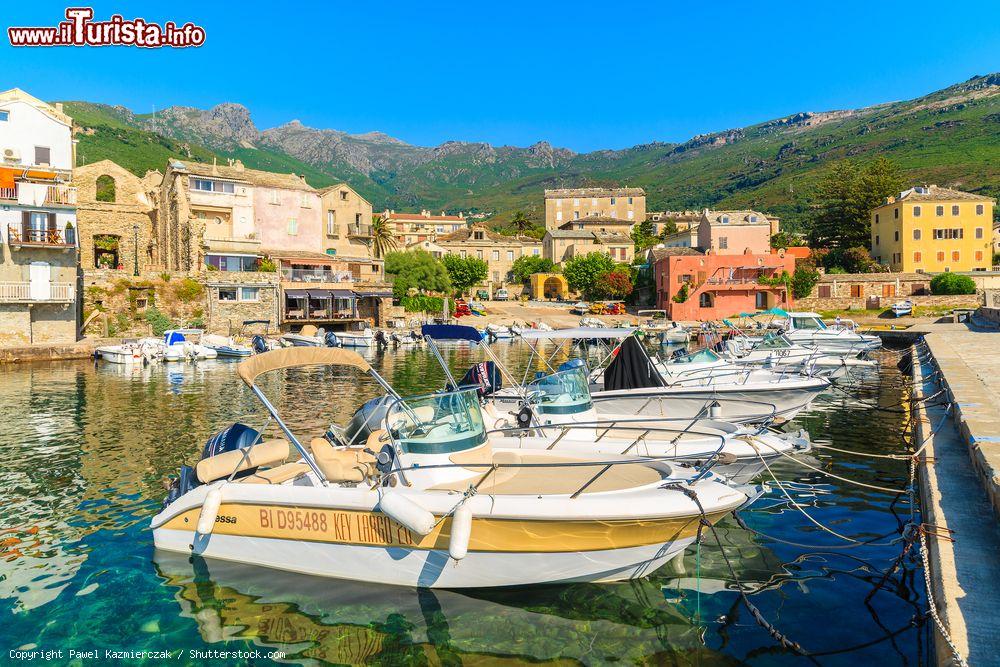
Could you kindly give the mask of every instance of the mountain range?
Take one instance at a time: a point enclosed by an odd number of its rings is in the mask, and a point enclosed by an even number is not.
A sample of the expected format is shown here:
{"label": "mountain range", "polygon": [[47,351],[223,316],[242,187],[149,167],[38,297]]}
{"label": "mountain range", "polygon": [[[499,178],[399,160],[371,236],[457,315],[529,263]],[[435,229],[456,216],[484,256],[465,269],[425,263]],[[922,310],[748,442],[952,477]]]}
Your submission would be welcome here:
{"label": "mountain range", "polygon": [[536,221],[542,220],[544,188],[618,185],[645,187],[648,210],[698,209],[704,207],[754,207],[783,218],[786,228],[802,228],[814,203],[814,186],[832,162],[845,158],[862,160],[883,154],[898,163],[913,183],[937,183],[995,197],[1000,196],[1000,74],[988,74],[913,99],[848,110],[796,113],[755,125],[699,135],[681,143],[652,142],[627,149],[578,153],[540,141],[527,147],[495,146],[488,143],[449,141],[434,147],[415,146],[380,132],[357,134],[308,127],[296,120],[260,131],[246,106],[227,102],[208,109],[174,106],[152,114],[136,114],[124,107],[84,102],[64,102],[65,110],[75,119],[80,164],[109,158],[140,175],[149,169],[162,169],[170,157],[203,160],[238,158],[252,168],[301,174],[316,188],[346,180],[373,203],[375,209],[484,212],[503,222],[519,209]]}

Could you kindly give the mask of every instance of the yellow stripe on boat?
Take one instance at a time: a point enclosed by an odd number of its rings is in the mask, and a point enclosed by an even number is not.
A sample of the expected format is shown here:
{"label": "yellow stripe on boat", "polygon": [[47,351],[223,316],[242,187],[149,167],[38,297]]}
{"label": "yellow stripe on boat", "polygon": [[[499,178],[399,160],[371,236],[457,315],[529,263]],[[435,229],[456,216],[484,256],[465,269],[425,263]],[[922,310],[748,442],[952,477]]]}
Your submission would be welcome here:
{"label": "yellow stripe on boat", "polygon": [[[223,535],[370,546],[447,550],[450,538],[450,518],[442,522],[429,534],[421,538],[385,515],[377,512],[250,504],[224,503],[220,508],[213,531],[213,535]],[[616,549],[668,542],[697,535],[699,516],[645,520],[586,520],[574,521],[478,518],[473,519],[469,551],[490,552],[568,552]],[[160,529],[195,531],[201,509],[194,508],[169,519]],[[726,513],[708,514],[709,520],[715,523]]]}

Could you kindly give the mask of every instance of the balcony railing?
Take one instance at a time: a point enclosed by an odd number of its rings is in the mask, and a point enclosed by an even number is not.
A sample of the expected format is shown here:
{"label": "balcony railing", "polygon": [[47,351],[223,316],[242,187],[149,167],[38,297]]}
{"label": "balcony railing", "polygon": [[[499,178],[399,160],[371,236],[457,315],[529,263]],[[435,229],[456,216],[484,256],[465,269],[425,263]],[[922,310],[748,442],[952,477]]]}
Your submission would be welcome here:
{"label": "balcony railing", "polygon": [[70,303],[74,301],[74,285],[70,283],[51,282],[32,285],[32,282],[0,282],[0,303],[20,303],[45,302]]}
{"label": "balcony railing", "polygon": [[75,206],[77,202],[77,188],[60,184],[52,184],[25,182],[17,182],[14,188],[0,188],[0,200],[16,201],[20,204],[30,206]]}
{"label": "balcony railing", "polygon": [[281,270],[282,280],[294,282],[332,283],[353,282],[353,276],[350,271],[334,271],[323,269],[300,269],[283,267]]}
{"label": "balcony railing", "polygon": [[372,235],[372,225],[350,225],[348,228],[348,237],[355,237],[370,238]]}
{"label": "balcony railing", "polygon": [[75,232],[71,230],[64,230],[56,228],[35,228],[22,225],[8,225],[8,242],[13,246],[29,245],[36,246],[47,246],[65,248],[75,247]]}
{"label": "balcony railing", "polygon": [[328,321],[352,319],[357,319],[355,311],[330,308],[314,308],[287,308],[285,311],[285,321]]}

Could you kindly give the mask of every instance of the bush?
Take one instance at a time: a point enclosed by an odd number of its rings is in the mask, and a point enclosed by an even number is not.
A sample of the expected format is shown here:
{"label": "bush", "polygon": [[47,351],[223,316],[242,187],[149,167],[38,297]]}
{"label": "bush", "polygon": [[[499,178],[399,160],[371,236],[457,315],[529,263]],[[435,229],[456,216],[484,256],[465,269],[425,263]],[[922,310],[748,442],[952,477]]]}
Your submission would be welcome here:
{"label": "bush", "polygon": [[159,274],[160,279],[165,283],[170,281],[171,279],[171,274],[166,272],[163,272]]}
{"label": "bush", "polygon": [[184,303],[189,303],[197,299],[201,298],[204,292],[204,286],[196,280],[187,276],[178,284],[174,288],[174,293],[177,299]]}
{"label": "bush", "polygon": [[798,266],[791,278],[791,291],[794,298],[799,299],[807,298],[818,281],[820,277],[818,271],[804,266]]}
{"label": "bush", "polygon": [[539,256],[525,255],[516,259],[512,266],[512,273],[516,281],[523,284],[528,282],[532,274],[539,273],[551,273],[555,271],[555,266],[552,260]]}
{"label": "bush", "polygon": [[176,328],[170,319],[155,307],[150,307],[145,311],[144,316],[147,322],[151,325],[153,334],[157,336],[161,336],[168,330]]}
{"label": "bush", "polygon": [[269,257],[265,257],[260,259],[257,266],[257,271],[264,272],[277,272],[277,264],[274,260]]}
{"label": "bush", "polygon": [[624,271],[615,270],[604,273],[597,278],[594,288],[594,292],[606,298],[619,299],[623,299],[631,294],[633,290],[633,283],[630,275]]}
{"label": "bush", "polygon": [[[443,298],[434,296],[422,295],[418,294],[404,297],[399,301],[406,312],[418,312],[441,313],[443,308]],[[453,302],[450,302],[449,307],[453,311]]]}
{"label": "bush", "polygon": [[933,295],[952,295],[975,294],[976,290],[975,282],[970,277],[951,273],[942,273],[937,275],[930,281],[930,287]]}
{"label": "bush", "polygon": [[676,303],[683,303],[687,301],[689,296],[689,287],[688,283],[684,283],[678,291],[678,293],[672,297],[672,301]]}

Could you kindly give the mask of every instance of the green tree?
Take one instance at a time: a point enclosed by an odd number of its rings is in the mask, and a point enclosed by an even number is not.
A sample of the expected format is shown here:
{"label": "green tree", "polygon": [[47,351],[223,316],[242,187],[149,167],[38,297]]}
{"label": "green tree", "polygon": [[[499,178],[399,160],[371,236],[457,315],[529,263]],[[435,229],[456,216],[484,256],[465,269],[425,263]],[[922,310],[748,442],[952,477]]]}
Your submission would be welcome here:
{"label": "green tree", "polygon": [[392,226],[389,221],[379,215],[374,215],[371,227],[371,241],[370,248],[374,258],[381,258],[386,257],[389,252],[396,249],[397,245],[397,241]]}
{"label": "green tree", "polygon": [[442,262],[426,251],[422,250],[401,252],[389,252],[385,257],[385,274],[394,276],[393,289],[395,298],[403,298],[411,288],[432,292],[446,293],[451,291],[452,286],[448,271]]}
{"label": "green tree", "polygon": [[930,287],[933,295],[952,295],[975,294],[976,290],[975,282],[968,276],[960,275],[952,273],[942,273],[931,278]]}
{"label": "green tree", "polygon": [[678,232],[677,222],[671,218],[668,218],[666,222],[662,226],[662,228],[659,237],[662,240],[669,236]]}
{"label": "green tree", "polygon": [[659,241],[655,234],[655,227],[652,221],[645,220],[634,227],[631,233],[636,252],[640,251],[653,246]]}
{"label": "green tree", "polygon": [[861,167],[857,163],[845,160],[835,163],[817,188],[818,202],[818,211],[812,222],[809,238],[811,246],[837,248],[868,247],[870,240],[870,211],[887,197],[899,192],[904,187],[904,179],[897,165],[883,156]]}
{"label": "green tree", "polygon": [[583,293],[585,297],[591,298],[595,292],[597,280],[600,275],[612,271],[616,268],[616,264],[607,254],[600,252],[592,252],[585,255],[574,257],[566,262],[563,268],[563,273],[570,287]]}
{"label": "green tree", "polygon": [[795,246],[802,245],[802,239],[795,235],[785,231],[780,231],[770,237],[770,247],[774,249],[786,249],[791,246]]}
{"label": "green tree", "polygon": [[634,288],[632,278],[628,272],[620,270],[612,270],[599,275],[595,283],[594,290],[597,295],[602,297],[614,299],[623,299],[629,296],[632,292]]}
{"label": "green tree", "polygon": [[531,223],[523,211],[519,210],[514,212],[511,221],[511,225],[516,229],[518,233],[524,233],[531,225]]}
{"label": "green tree", "polygon": [[522,283],[527,283],[531,275],[537,273],[550,273],[555,271],[555,264],[549,259],[541,256],[523,255],[515,260],[512,266],[512,273],[516,281]]}
{"label": "green tree", "polygon": [[796,267],[791,279],[791,288],[792,294],[795,299],[801,299],[806,298],[810,295],[813,288],[820,278],[819,272],[814,268],[804,264]]}
{"label": "green tree", "polygon": [[488,264],[484,260],[473,257],[462,258],[454,254],[447,254],[441,260],[447,271],[454,289],[463,292],[485,280],[488,273]]}

